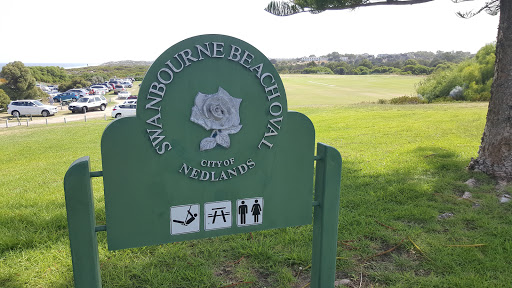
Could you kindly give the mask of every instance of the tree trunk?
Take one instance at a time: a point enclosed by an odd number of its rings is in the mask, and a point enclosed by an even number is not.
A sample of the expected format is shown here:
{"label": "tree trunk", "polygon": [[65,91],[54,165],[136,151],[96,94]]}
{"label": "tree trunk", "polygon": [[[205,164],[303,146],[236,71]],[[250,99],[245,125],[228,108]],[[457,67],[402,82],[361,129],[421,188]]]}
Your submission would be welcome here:
{"label": "tree trunk", "polygon": [[468,166],[469,170],[481,171],[499,180],[512,181],[512,1],[508,0],[500,0],[500,17],[496,47],[496,56],[495,69],[491,93],[485,128],[482,139],[477,158],[471,160]]}

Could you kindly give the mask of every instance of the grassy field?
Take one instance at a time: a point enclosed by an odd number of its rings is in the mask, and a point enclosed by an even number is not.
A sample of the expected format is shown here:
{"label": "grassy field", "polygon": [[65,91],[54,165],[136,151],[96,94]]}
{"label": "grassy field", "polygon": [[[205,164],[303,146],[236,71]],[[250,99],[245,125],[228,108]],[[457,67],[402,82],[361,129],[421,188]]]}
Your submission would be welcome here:
{"label": "grassy field", "polygon": [[[304,80],[285,76],[290,108],[306,114],[315,123],[317,141],[332,145],[342,153],[343,163],[337,258],[337,279],[351,279],[350,287],[507,287],[512,281],[509,267],[512,256],[512,217],[509,203],[500,204],[498,200],[501,195],[512,190],[496,191],[494,183],[485,176],[464,170],[471,157],[475,157],[484,125],[487,107],[485,103],[461,103],[426,105],[379,105],[373,104],[331,105],[315,103],[307,104],[300,94],[301,89],[287,84]],[[85,155],[90,156],[93,171],[101,170],[100,137],[108,121],[93,120],[85,122],[0,129],[0,170],[0,287],[72,287],[73,283],[62,179],[72,161]],[[118,251],[107,251],[105,232],[98,232],[103,287],[307,287],[311,261],[312,226],[281,229]],[[98,225],[106,223],[101,178],[92,178]],[[463,183],[472,177],[480,184],[472,189]],[[472,192],[472,199],[460,199],[465,191]],[[445,219],[438,218],[446,212],[454,215]]]}
{"label": "grassy field", "polygon": [[417,76],[376,75],[366,75],[360,76],[348,75],[344,76],[336,75],[282,75],[282,79],[287,90],[288,99],[290,107],[300,107],[343,105],[365,102],[376,102],[380,99],[389,99],[406,95],[409,96],[414,95],[415,85],[424,78]]}

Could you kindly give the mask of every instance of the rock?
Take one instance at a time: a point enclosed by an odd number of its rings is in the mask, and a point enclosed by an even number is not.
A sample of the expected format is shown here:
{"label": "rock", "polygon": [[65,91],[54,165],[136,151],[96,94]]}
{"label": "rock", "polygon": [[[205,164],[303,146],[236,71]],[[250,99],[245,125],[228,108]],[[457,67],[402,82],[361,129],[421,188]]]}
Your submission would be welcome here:
{"label": "rock", "polygon": [[336,280],[334,284],[335,287],[338,287],[342,285],[346,286],[351,284],[351,280],[347,279],[343,279],[339,280]]}
{"label": "rock", "polygon": [[508,194],[504,194],[500,199],[500,203],[506,203],[512,200],[512,197]]}
{"label": "rock", "polygon": [[473,195],[469,192],[464,192],[463,196],[461,197],[464,199],[470,199],[472,196]]}
{"label": "rock", "polygon": [[464,183],[467,185],[471,188],[473,188],[477,186],[478,186],[478,185],[477,181],[473,178],[468,180]]}
{"label": "rock", "polygon": [[449,212],[447,213],[445,213],[438,216],[438,219],[443,220],[441,219],[446,219],[451,217],[455,215],[454,214]]}

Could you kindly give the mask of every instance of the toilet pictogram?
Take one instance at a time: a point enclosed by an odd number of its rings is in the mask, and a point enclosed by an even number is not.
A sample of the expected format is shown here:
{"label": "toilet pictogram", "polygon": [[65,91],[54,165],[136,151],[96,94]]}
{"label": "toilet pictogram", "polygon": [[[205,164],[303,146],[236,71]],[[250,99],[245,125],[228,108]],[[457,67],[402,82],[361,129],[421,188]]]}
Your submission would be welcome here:
{"label": "toilet pictogram", "polygon": [[255,198],[241,199],[237,200],[237,226],[241,226],[254,225],[262,224],[263,220],[263,197],[259,197]]}

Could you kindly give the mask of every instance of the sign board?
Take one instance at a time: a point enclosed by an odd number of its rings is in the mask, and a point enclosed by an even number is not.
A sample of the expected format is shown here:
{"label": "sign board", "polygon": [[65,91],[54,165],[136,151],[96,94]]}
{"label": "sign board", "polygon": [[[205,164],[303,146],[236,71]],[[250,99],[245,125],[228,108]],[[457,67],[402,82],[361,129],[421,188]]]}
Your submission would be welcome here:
{"label": "sign board", "polygon": [[[285,91],[280,77],[268,59],[254,47],[244,41],[224,35],[201,35],[184,40],[172,46],[156,59],[144,78],[139,91],[136,117],[120,118],[109,124],[102,135],[101,148],[103,171],[90,172],[89,157],[78,158],[69,168],[64,179],[66,205],[75,287],[102,287],[96,232],[106,231],[108,248],[113,250],[292,226],[313,224],[311,288],[333,287],[335,271],[341,167],[341,158],[337,149],[318,143],[315,157],[315,133],[311,121],[302,114],[288,111]],[[106,225],[96,226],[91,177],[103,177],[105,201]]]}
{"label": "sign board", "polygon": [[138,96],[137,115],[113,121],[104,131],[101,144],[105,194],[106,215],[108,223],[107,237],[110,250],[276,228],[308,224],[312,222],[314,131],[311,121],[302,114],[288,111],[284,86],[272,63],[257,49],[244,41],[224,35],[203,35],[184,40],[170,47],[153,63],[142,82]]}

